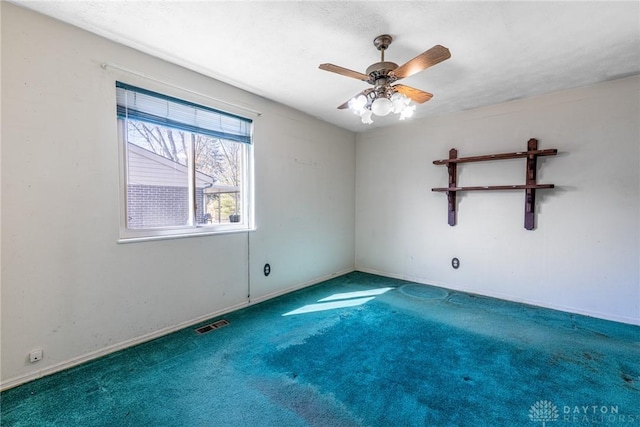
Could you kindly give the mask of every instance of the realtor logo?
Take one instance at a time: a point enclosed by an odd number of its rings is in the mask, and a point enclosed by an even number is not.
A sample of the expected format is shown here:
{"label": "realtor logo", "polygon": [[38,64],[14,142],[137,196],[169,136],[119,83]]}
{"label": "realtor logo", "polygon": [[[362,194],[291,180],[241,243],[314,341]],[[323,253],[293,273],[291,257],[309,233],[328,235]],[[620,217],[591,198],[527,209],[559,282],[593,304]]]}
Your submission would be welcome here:
{"label": "realtor logo", "polygon": [[546,422],[552,421],[554,422],[558,420],[559,414],[557,407],[550,401],[546,400],[541,400],[534,403],[529,410],[529,417],[531,421],[542,422],[542,427],[546,427]]}

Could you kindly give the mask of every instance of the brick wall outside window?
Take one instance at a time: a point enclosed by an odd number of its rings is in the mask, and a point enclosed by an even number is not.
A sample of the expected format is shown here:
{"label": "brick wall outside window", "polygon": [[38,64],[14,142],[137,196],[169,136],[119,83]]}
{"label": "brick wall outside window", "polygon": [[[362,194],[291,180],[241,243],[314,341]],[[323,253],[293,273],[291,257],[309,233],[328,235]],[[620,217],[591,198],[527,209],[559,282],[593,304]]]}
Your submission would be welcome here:
{"label": "brick wall outside window", "polygon": [[[188,216],[188,187],[133,185],[128,185],[127,190],[127,228],[134,229],[149,228],[167,226],[178,226],[187,224]],[[196,201],[197,207],[196,216],[197,222],[202,222],[203,214],[203,188],[196,188]]]}

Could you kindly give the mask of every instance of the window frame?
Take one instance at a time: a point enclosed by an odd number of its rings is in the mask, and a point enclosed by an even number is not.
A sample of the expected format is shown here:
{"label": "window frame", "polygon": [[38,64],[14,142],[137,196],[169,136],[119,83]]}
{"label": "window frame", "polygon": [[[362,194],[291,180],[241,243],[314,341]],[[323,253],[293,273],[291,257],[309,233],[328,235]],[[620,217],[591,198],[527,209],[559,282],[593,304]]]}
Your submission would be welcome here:
{"label": "window frame", "polygon": [[[126,118],[120,118],[116,112],[119,165],[119,243],[125,243],[155,240],[246,232],[255,230],[254,185],[254,148],[253,143],[254,117],[224,108],[209,99],[196,99],[188,93],[183,93],[165,89],[163,94],[158,91],[135,86],[147,92],[179,100],[227,115],[236,116],[250,121],[250,143],[235,142],[243,146],[244,157],[242,162],[240,199],[241,207],[241,221],[236,223],[225,223],[199,224],[195,218],[190,218],[191,225],[170,226],[134,229],[127,227],[127,208],[128,148],[128,140]],[[193,187],[193,194],[189,194],[190,204],[196,195]],[[196,161],[191,154],[189,162]],[[131,86],[119,79],[116,83],[121,82],[125,85]]]}

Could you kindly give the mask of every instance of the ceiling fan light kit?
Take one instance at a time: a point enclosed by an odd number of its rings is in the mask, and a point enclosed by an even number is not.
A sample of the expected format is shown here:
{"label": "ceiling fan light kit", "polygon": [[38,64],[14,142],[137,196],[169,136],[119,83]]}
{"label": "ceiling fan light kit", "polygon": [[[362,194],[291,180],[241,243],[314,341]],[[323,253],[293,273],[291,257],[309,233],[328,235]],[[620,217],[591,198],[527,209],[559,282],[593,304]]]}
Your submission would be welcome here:
{"label": "ceiling fan light kit", "polygon": [[396,81],[414,74],[451,57],[449,50],[441,45],[437,45],[417,56],[400,67],[396,63],[384,61],[384,53],[393,40],[391,36],[386,34],[375,37],[373,44],[381,53],[381,61],[373,64],[367,68],[366,74],[361,73],[331,64],[321,64],[318,68],[364,81],[374,86],[361,92],[348,101],[338,107],[338,109],[351,109],[353,113],[361,117],[362,123],[369,124],[373,123],[372,115],[385,116],[391,113],[399,114],[399,119],[403,120],[410,117],[414,114],[416,107],[415,103],[421,104],[431,99],[433,95],[427,92],[400,84],[393,85]]}

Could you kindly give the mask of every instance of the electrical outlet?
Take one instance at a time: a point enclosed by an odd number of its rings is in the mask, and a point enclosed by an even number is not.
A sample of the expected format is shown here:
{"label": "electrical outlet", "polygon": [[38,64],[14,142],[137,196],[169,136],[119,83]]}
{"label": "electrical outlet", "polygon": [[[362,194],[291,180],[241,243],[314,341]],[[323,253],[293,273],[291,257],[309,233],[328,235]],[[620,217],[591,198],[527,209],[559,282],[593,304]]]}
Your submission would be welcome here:
{"label": "electrical outlet", "polygon": [[34,363],[39,361],[42,360],[43,356],[43,350],[39,349],[37,350],[35,350],[29,353],[29,359],[31,363]]}

